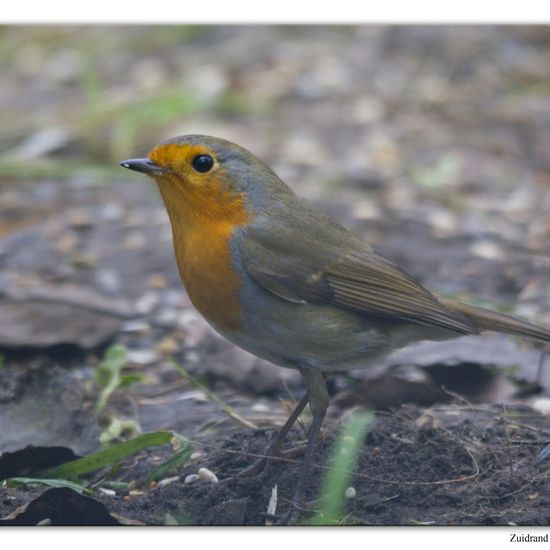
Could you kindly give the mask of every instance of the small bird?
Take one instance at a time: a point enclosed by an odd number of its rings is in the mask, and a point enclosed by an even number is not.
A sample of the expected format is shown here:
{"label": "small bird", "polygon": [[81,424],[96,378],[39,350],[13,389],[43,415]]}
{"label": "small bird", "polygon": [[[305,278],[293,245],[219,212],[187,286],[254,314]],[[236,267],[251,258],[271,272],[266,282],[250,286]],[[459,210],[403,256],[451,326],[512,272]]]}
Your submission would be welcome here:
{"label": "small bird", "polygon": [[154,148],[146,158],[129,159],[120,163],[123,167],[146,174],[156,180],[171,223],[176,261],[182,281],[193,304],[215,330],[232,342],[253,354],[280,366],[298,369],[304,380],[307,391],[267,451],[270,456],[277,452],[285,436],[308,402],[313,415],[294,500],[296,507],[301,504],[316,442],[329,402],[325,378],[330,374],[357,368],[367,368],[376,359],[418,340],[443,340],[490,330],[550,342],[550,330],[500,313],[433,295],[398,267],[375,251],[318,208],[296,195],[269,167],[247,150],[226,140],[203,135],[187,135],[168,140]]}

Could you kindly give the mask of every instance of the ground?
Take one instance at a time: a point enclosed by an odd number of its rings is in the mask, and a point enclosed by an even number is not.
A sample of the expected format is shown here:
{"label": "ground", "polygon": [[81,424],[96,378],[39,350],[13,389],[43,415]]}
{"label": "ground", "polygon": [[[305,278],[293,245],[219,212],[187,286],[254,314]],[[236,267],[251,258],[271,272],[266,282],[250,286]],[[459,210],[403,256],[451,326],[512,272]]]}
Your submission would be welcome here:
{"label": "ground", "polygon": [[[260,454],[303,390],[298,374],[259,360],[225,342],[197,315],[180,284],[172,253],[169,223],[153,184],[118,167],[119,159],[141,156],[162,139],[183,133],[207,133],[237,141],[264,159],[294,188],[434,291],[502,309],[550,326],[550,126],[550,33],[546,27],[249,27],[83,28],[3,28],[0,33],[0,63],[3,73],[0,175],[0,425],[0,461],[27,446],[63,446],[81,456],[96,451],[110,421],[132,421],[130,431],[174,430],[193,442],[192,458],[155,484],[140,487],[138,481],[173,452],[169,446],[150,448],[125,461],[113,479],[134,484],[111,493],[93,492],[94,512],[63,488],[0,485],[1,523],[136,522],[146,524],[264,524],[273,487],[277,485],[277,513],[286,511],[296,483],[300,458],[277,462],[262,477],[224,481]],[[330,380],[332,403],[306,496],[313,511],[302,511],[297,522],[306,522],[314,510],[334,443],[346,418],[359,407],[376,411],[351,479],[356,497],[348,499],[340,523],[369,525],[548,524],[548,394],[550,380],[541,346],[495,334],[437,343],[421,343],[382,360],[374,367]],[[141,378],[111,395],[104,411],[95,410],[101,389],[94,374],[113,343],[127,350],[124,372]],[[185,478],[205,466],[214,472],[222,482],[184,484]],[[293,431],[288,446],[304,442],[302,427]],[[173,361],[192,376],[182,378]],[[102,473],[91,477],[101,487]]]}

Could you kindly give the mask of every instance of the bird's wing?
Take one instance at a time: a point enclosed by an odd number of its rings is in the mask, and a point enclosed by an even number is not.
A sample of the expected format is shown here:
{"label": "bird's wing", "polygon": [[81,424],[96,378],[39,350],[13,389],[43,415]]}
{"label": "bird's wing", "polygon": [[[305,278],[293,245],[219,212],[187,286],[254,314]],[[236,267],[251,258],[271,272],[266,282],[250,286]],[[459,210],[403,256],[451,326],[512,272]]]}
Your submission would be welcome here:
{"label": "bird's wing", "polygon": [[307,233],[307,228],[280,226],[277,231],[267,231],[261,227],[250,227],[243,233],[238,245],[243,267],[253,280],[266,290],[288,301],[333,305],[361,313],[438,327],[465,334],[475,334],[479,331],[465,316],[444,306],[437,298],[417,283],[403,271],[346,232],[339,226],[336,232]]}

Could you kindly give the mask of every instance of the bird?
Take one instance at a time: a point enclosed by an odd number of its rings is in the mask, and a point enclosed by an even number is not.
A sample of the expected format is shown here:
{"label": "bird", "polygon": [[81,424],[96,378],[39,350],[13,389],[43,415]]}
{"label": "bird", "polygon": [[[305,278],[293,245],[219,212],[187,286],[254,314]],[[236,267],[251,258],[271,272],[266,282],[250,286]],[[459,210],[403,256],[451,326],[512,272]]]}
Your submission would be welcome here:
{"label": "bird", "polygon": [[[329,375],[354,369],[367,368],[383,356],[419,340],[442,340],[489,331],[505,333],[549,343],[550,329],[505,314],[435,295],[316,206],[300,197],[268,166],[245,148],[223,139],[204,135],[184,135],[167,140],[153,148],[144,158],[134,158],[119,162],[122,167],[145,174],[156,182],[171,224],[175,257],[181,279],[193,305],[214,329],[228,340],[258,357],[282,367],[298,369],[307,390],[265,453],[270,457],[277,453],[286,435],[308,403],[312,417],[298,481],[291,506],[285,516],[288,521],[303,502],[304,492],[319,434],[330,401],[326,381]],[[249,473],[266,463],[262,461],[252,465]]]}

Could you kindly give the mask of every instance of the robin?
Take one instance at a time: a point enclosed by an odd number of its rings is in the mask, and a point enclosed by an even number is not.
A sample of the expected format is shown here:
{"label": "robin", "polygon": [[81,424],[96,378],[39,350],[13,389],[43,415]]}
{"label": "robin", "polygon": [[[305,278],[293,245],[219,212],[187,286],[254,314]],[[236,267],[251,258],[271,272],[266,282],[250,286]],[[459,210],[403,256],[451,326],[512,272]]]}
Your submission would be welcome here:
{"label": "robin", "polygon": [[305,381],[306,393],[268,450],[269,455],[276,453],[285,436],[308,402],[313,415],[294,501],[295,506],[301,504],[316,442],[329,402],[325,378],[328,374],[366,367],[378,358],[418,340],[443,340],[490,330],[550,342],[550,330],[500,313],[433,295],[403,271],[346,230],[342,225],[296,194],[264,163],[244,148],[219,138],[197,135],[188,135],[171,139],[157,146],[144,158],[124,160],[120,166],[149,175],[157,183],[171,222],[176,260],[183,283],[193,304],[215,330],[240,347],[277,365],[297,369]]}

